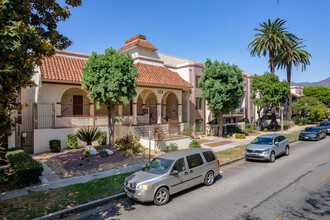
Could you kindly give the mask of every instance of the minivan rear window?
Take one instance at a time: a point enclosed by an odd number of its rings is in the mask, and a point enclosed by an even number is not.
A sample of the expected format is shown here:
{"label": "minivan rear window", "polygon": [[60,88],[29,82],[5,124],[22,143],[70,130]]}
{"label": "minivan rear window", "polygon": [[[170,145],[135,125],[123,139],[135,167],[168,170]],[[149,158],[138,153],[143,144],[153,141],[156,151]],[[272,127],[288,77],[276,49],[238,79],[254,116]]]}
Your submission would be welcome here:
{"label": "minivan rear window", "polygon": [[205,151],[207,152],[203,152],[203,154],[207,162],[210,162],[215,160],[215,158],[214,154],[210,151]]}
{"label": "minivan rear window", "polygon": [[197,154],[192,154],[194,155],[187,156],[188,166],[189,164],[189,169],[199,166],[203,164],[203,161],[201,156],[198,152]]}

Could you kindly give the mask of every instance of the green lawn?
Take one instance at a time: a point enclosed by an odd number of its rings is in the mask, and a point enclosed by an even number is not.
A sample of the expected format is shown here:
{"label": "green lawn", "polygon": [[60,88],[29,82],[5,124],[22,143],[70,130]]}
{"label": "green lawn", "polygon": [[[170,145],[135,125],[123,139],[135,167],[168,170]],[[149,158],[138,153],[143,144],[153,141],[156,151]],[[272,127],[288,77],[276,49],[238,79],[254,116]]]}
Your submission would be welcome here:
{"label": "green lawn", "polygon": [[243,145],[239,146],[225,150],[224,150],[217,152],[216,153],[217,156],[220,162],[220,164],[237,158],[244,156],[245,152],[245,147],[248,145]]}
{"label": "green lawn", "polygon": [[133,173],[129,173],[121,174],[105,178],[94,180],[86,183],[73,185],[55,189],[29,194],[24,196],[3,201],[0,202],[0,219],[31,219],[61,210],[70,207],[85,203],[94,200],[102,198],[119,193],[124,191],[122,185],[126,177]]}
{"label": "green lawn", "polygon": [[301,131],[297,131],[287,134],[283,135],[290,141],[298,140],[299,139],[299,135]]}

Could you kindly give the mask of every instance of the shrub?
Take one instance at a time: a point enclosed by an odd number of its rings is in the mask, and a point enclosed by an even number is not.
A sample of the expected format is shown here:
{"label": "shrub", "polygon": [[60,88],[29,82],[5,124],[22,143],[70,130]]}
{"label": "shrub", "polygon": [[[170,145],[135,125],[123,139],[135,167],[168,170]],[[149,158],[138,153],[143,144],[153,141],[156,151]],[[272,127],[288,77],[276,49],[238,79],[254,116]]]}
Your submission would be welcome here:
{"label": "shrub", "polygon": [[179,150],[178,149],[178,148],[177,144],[174,143],[170,143],[167,147],[167,152],[171,152]]}
{"label": "shrub", "polygon": [[82,128],[77,131],[76,135],[78,138],[80,140],[87,143],[87,145],[90,145],[100,137],[101,133],[101,131],[96,127],[88,127],[86,128]]}
{"label": "shrub", "polygon": [[107,151],[104,149],[99,152],[99,156],[104,158],[109,156]]}
{"label": "shrub", "polygon": [[194,128],[192,125],[190,125],[185,128],[184,129],[182,132],[182,135],[187,136],[191,136],[192,137],[193,136]]}
{"label": "shrub", "polygon": [[139,153],[143,152],[145,150],[143,146],[140,142],[136,141],[134,144],[134,149],[133,147],[134,152]]}
{"label": "shrub", "polygon": [[250,128],[247,128],[243,131],[246,133],[255,133],[256,131]]}
{"label": "shrub", "polygon": [[227,134],[242,133],[243,133],[242,129],[235,125],[228,125],[227,127],[226,125],[226,129],[224,125],[223,130],[224,133],[225,129],[227,130]]}
{"label": "shrub", "polygon": [[248,123],[245,125],[245,129],[252,129],[252,125]]}
{"label": "shrub", "polygon": [[122,150],[133,149],[135,141],[136,141],[134,135],[130,134],[127,134],[127,135],[119,139],[115,142],[117,149]]}
{"label": "shrub", "polygon": [[133,154],[134,154],[132,149],[128,149],[124,150],[121,154],[124,156],[129,157],[133,156]]}
{"label": "shrub", "polygon": [[68,144],[67,142],[68,149],[76,149],[78,146],[78,140],[77,136],[73,134],[69,134],[68,137]]}
{"label": "shrub", "polygon": [[299,123],[298,126],[303,126],[304,124],[303,123]]}
{"label": "shrub", "polygon": [[97,140],[98,144],[102,145],[106,145],[107,143],[107,132],[101,131],[101,135],[100,136]]}
{"label": "shrub", "polygon": [[245,134],[235,133],[235,138],[240,139],[245,139],[246,138]]}
{"label": "shrub", "polygon": [[52,153],[53,152],[60,152],[61,150],[61,141],[57,139],[52,139],[54,140],[50,140],[49,143],[49,147]]}
{"label": "shrub", "polygon": [[90,156],[90,151],[89,150],[85,150],[84,152],[84,156],[87,158],[91,157]]}
{"label": "shrub", "polygon": [[189,144],[190,149],[191,148],[201,148],[201,147],[200,143],[194,140]]}
{"label": "shrub", "polygon": [[290,122],[288,121],[283,121],[283,127],[284,129],[288,129],[292,126],[290,126]]}
{"label": "shrub", "polygon": [[7,153],[6,156],[7,159],[13,168],[15,172],[15,174],[16,180],[18,184],[23,184],[23,185],[39,183],[40,181],[39,177],[41,176],[43,171],[43,167],[40,162],[37,161],[30,157],[28,154],[21,150],[15,150],[17,151],[12,151]]}
{"label": "shrub", "polygon": [[264,132],[268,132],[268,128],[264,128]]}

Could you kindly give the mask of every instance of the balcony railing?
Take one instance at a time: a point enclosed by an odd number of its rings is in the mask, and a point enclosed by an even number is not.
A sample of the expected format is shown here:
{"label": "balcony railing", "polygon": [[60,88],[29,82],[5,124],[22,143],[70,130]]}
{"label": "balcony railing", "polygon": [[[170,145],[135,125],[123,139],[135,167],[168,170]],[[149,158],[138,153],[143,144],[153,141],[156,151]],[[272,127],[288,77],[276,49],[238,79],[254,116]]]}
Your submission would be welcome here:
{"label": "balcony railing", "polygon": [[244,108],[238,108],[233,110],[228,114],[226,115],[244,115]]}

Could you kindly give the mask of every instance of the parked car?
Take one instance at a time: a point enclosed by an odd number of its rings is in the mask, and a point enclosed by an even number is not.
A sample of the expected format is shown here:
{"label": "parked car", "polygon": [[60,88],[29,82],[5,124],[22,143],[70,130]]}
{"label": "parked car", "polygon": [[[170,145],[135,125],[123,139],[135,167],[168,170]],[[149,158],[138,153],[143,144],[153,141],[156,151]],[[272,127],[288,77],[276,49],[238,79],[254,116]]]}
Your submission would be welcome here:
{"label": "parked car", "polygon": [[126,178],[124,182],[124,189],[128,197],[141,202],[148,202],[152,201],[157,205],[163,205],[167,203],[171,195],[196,185],[203,183],[208,186],[213,184],[217,175],[219,174],[219,161],[212,150],[206,149],[195,148],[193,149],[187,149],[163,154],[157,157],[147,164],[146,167]]}
{"label": "parked car", "polygon": [[317,140],[317,141],[326,137],[326,135],[325,130],[321,127],[306,127],[299,135],[299,140]]}
{"label": "parked car", "polygon": [[246,160],[267,160],[271,162],[274,162],[277,155],[284,154],[287,156],[290,154],[290,150],[289,141],[286,137],[280,134],[270,134],[268,135],[263,135],[259,136],[252,141],[251,144],[246,147],[245,152],[245,156]]}
{"label": "parked car", "polygon": [[320,122],[318,126],[324,129],[326,134],[330,134],[330,121],[322,121],[324,122]]}

